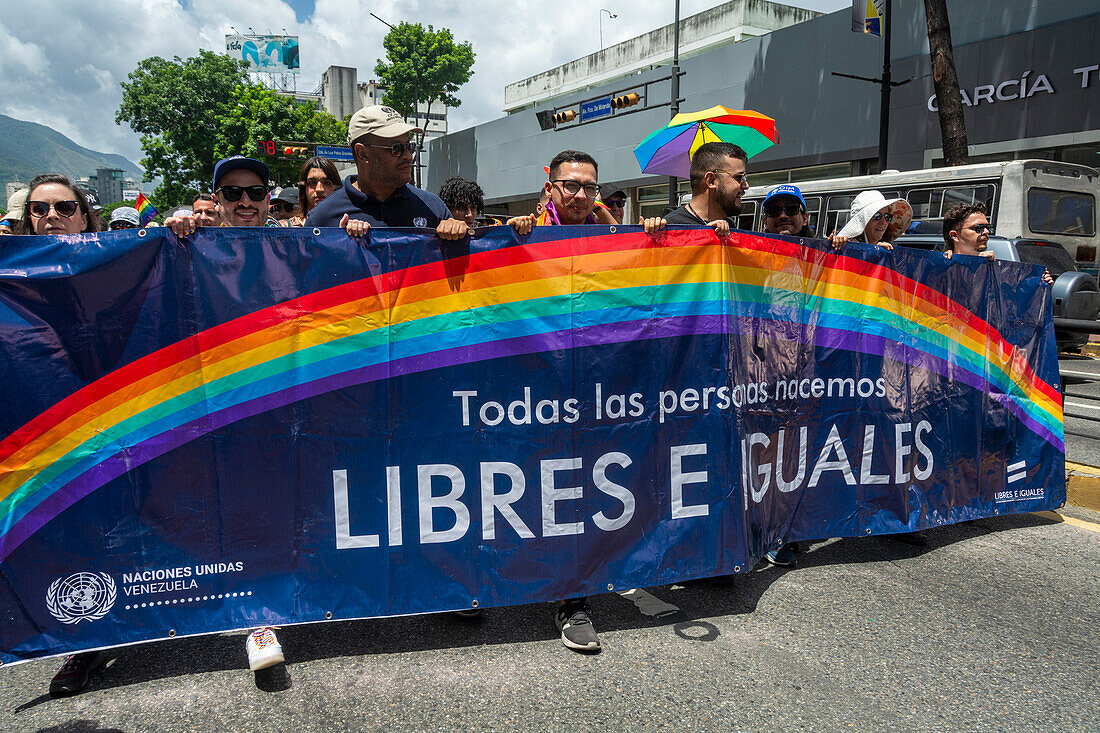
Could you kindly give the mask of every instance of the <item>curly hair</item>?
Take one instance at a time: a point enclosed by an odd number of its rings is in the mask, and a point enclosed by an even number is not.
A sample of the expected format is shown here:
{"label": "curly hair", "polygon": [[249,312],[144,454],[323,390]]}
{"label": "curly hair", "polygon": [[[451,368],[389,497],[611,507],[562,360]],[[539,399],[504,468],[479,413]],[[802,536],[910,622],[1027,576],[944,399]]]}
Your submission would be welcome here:
{"label": "curly hair", "polygon": [[484,192],[476,182],[456,176],[448,179],[444,182],[439,192],[440,197],[448,208],[452,210],[464,205],[475,206],[480,213],[484,208]]}

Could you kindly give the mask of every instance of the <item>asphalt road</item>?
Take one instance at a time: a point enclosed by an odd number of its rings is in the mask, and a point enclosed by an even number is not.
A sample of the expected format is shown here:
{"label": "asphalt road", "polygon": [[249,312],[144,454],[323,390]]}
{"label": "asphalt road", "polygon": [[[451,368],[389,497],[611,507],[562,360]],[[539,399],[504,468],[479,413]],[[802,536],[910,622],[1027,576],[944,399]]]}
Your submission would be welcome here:
{"label": "asphalt road", "polygon": [[585,657],[560,646],[547,604],[490,610],[473,622],[446,615],[323,624],[283,629],[280,634],[289,664],[257,679],[246,669],[242,635],[168,641],[123,650],[82,695],[54,701],[44,693],[59,660],[45,660],[0,670],[0,731],[163,731],[518,730],[720,730],[975,730],[1004,731],[1095,730],[1100,714],[1096,683],[1100,657],[1100,514],[1069,507],[1067,523],[1036,515],[999,517],[927,531],[931,545],[920,549],[883,537],[839,540],[803,546],[798,569],[783,571],[765,566],[727,586],[663,586],[630,595],[610,594],[593,598],[594,617],[605,650]]}
{"label": "asphalt road", "polygon": [[[1060,360],[1060,370],[1063,374],[1066,441],[1067,460],[1100,467],[1100,359],[1083,357],[1067,357]],[[1095,421],[1068,416],[1075,415],[1094,417]]]}

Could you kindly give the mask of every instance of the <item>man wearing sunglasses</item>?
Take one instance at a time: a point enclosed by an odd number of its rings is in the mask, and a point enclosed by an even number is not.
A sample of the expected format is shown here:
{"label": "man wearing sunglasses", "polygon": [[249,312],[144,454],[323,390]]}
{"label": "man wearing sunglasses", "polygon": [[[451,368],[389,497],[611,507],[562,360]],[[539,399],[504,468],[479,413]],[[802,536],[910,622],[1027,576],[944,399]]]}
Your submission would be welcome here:
{"label": "man wearing sunglasses", "polygon": [[764,214],[763,231],[769,234],[778,234],[791,236],[810,237],[812,233],[808,226],[808,220],[806,202],[798,187],[788,184],[783,184],[772,189],[765,198],[762,204]]}
{"label": "man wearing sunglasses", "polygon": [[451,212],[438,196],[411,185],[414,157],[420,146],[419,140],[424,130],[407,123],[396,110],[386,106],[372,105],[358,110],[348,123],[348,143],[352,148],[357,174],[346,178],[342,187],[326,198],[309,212],[305,225],[313,227],[343,227],[351,236],[364,236],[371,227],[434,227],[441,239],[459,239],[467,235],[468,228],[465,222],[452,218]]}
{"label": "man wearing sunglasses", "polygon": [[736,226],[736,216],[740,214],[742,196],[749,186],[747,175],[747,153],[737,145],[721,142],[701,144],[692,157],[689,172],[692,191],[690,202],[664,216],[645,219],[641,222],[648,234],[667,225],[689,226],[700,225],[712,226],[720,234],[727,234],[730,227]]}
{"label": "man wearing sunglasses", "polygon": [[[222,225],[232,227],[281,226],[277,220],[269,216],[269,188],[270,172],[266,164],[258,160],[237,155],[222,160],[215,164],[212,199],[218,209]],[[192,214],[166,218],[165,223],[178,237],[192,234],[200,223]]]}

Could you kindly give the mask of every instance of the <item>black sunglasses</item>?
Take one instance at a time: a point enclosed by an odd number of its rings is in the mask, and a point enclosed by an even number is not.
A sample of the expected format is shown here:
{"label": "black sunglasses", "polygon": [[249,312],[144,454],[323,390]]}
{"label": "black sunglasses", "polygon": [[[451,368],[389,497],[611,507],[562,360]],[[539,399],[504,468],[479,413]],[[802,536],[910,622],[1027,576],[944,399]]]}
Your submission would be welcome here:
{"label": "black sunglasses", "polygon": [[270,203],[270,211],[277,213],[284,213],[293,211],[294,206],[288,203],[280,201]]}
{"label": "black sunglasses", "polygon": [[993,235],[993,229],[990,225],[986,224],[977,224],[966,228],[971,230],[980,235],[981,234],[987,232],[991,235]]}
{"label": "black sunglasses", "polygon": [[47,216],[52,207],[60,217],[68,218],[74,215],[79,208],[79,203],[74,200],[63,200],[52,204],[42,201],[28,201],[27,205],[32,217],[37,218],[42,218]]}
{"label": "black sunglasses", "polygon": [[772,203],[765,207],[764,210],[766,217],[773,218],[779,217],[781,213],[785,214],[789,217],[793,217],[801,213],[802,209],[800,204],[794,203],[783,205]]}
{"label": "black sunglasses", "polygon": [[409,142],[407,143],[395,143],[391,145],[368,145],[368,147],[383,149],[389,150],[394,157],[401,157],[406,151],[410,154],[414,154],[421,149],[420,145],[415,142]]}
{"label": "black sunglasses", "polygon": [[254,185],[245,187],[237,186],[225,186],[218,188],[215,192],[229,202],[236,202],[242,199],[242,195],[247,194],[249,199],[254,202],[258,202],[264,199],[268,193],[268,188],[263,185]]}
{"label": "black sunglasses", "polygon": [[139,228],[131,222],[123,221],[117,221],[109,224],[109,229],[114,230],[134,228]]}
{"label": "black sunglasses", "polygon": [[606,201],[606,205],[610,208],[625,208],[625,199],[617,198],[611,198]]}

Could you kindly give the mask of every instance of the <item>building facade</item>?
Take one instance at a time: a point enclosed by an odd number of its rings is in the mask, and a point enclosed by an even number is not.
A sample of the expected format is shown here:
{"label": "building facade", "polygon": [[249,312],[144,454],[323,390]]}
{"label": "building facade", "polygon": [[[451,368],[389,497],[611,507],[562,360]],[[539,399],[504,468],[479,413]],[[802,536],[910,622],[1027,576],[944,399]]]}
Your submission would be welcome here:
{"label": "building facade", "polygon": [[[851,32],[851,11],[843,10],[738,41],[730,39],[681,57],[681,111],[695,111],[719,104],[736,109],[751,109],[775,117],[782,142],[751,159],[749,167],[753,186],[874,172],[878,171],[879,86],[837,76],[833,72],[872,77],[882,74],[882,40]],[[948,0],[956,64],[964,101],[970,149],[974,161],[1039,157],[1100,166],[1100,7],[1092,0],[1003,0],[995,5]],[[667,179],[643,174],[632,152],[635,145],[670,119],[667,105],[592,123],[543,130],[536,115],[603,94],[616,94],[670,74],[667,60],[609,81],[577,86],[574,92],[547,87],[501,118],[437,139],[429,150],[438,163],[427,172],[426,188],[433,190],[453,174],[477,180],[486,193],[487,209],[504,214],[528,211],[545,180],[544,166],[561,149],[587,150],[600,162],[599,181],[625,188],[631,196],[630,216],[660,214],[668,198]],[[911,80],[892,91],[888,167],[904,170],[932,167],[943,162],[929,58],[923,0],[893,0],[892,74],[895,81]],[[650,97],[665,100],[671,95],[667,81],[649,86]]]}

